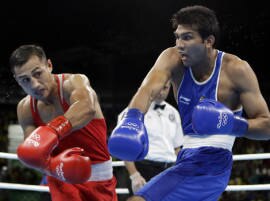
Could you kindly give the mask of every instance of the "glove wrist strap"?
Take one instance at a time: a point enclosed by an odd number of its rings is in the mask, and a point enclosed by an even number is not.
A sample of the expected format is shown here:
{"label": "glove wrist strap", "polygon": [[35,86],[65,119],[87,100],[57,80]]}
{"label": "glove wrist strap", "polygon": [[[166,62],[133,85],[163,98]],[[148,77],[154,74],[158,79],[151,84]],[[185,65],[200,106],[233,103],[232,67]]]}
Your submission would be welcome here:
{"label": "glove wrist strap", "polygon": [[66,134],[70,132],[72,128],[72,126],[69,120],[64,116],[59,116],[50,121],[47,125],[48,126],[55,130],[57,133],[60,139]]}
{"label": "glove wrist strap", "polygon": [[139,109],[135,108],[130,108],[130,110],[129,108],[127,112],[124,117],[125,118],[135,118],[141,120],[139,121],[144,121],[144,115]]}

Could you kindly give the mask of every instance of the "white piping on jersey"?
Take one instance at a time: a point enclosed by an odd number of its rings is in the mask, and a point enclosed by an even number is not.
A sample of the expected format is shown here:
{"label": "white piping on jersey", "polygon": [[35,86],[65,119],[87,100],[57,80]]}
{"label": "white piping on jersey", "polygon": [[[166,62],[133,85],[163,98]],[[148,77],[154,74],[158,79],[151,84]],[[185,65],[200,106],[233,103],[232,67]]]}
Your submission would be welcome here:
{"label": "white piping on jersey", "polygon": [[[220,67],[218,75],[216,89],[215,98],[218,102],[218,95],[217,97],[218,92],[218,89],[220,77],[221,69],[222,67],[223,57],[225,54],[225,52],[222,52],[220,63]],[[232,110],[233,113],[238,112],[239,112],[243,109],[242,104],[238,109]]]}
{"label": "white piping on jersey", "polygon": [[240,112],[242,109],[243,111],[243,106],[241,104],[240,108],[233,110],[232,111],[233,113]]}
{"label": "white piping on jersey", "polygon": [[[214,73],[216,68],[216,64],[218,56],[216,56],[215,61],[215,65],[212,72],[211,73],[210,77],[206,80],[202,82],[197,81],[194,77],[192,71],[190,67],[187,67],[190,69],[188,69],[192,79],[196,84],[201,85],[202,85],[208,82],[212,77]],[[181,86],[183,82],[185,76],[185,72],[183,76],[180,84],[177,91],[177,99],[178,99]],[[221,61],[222,63],[222,59],[224,54],[222,52],[222,56]],[[219,53],[219,50],[218,51]],[[221,66],[221,63],[220,64]],[[219,72],[220,74],[220,71]],[[178,100],[177,101],[178,103]]]}
{"label": "white piping on jersey", "polygon": [[[208,82],[212,77],[214,73],[215,72],[217,59],[219,57],[216,57],[215,61],[215,65],[213,70],[209,78],[206,80],[202,82],[199,82],[195,79],[191,70],[191,68],[188,69],[194,82],[199,85],[202,85]],[[215,96],[215,100],[219,101],[218,100],[218,96],[217,98],[218,90],[219,83],[221,70],[222,67],[223,57],[225,54],[225,52],[222,52],[220,63],[220,67],[218,75],[216,89]],[[183,76],[180,84],[177,91],[177,102],[178,104],[178,99],[181,86],[183,82],[185,75],[185,73]],[[234,113],[242,110],[243,108],[241,105],[240,108],[233,110],[232,110]],[[218,49],[218,53],[220,52]]]}
{"label": "white piping on jersey", "polygon": [[[217,64],[216,61],[217,63],[218,53],[215,59],[215,65],[212,71],[210,76],[204,81],[200,82],[196,80],[194,76],[191,68],[189,68],[189,72],[193,81],[198,85],[202,85],[208,83],[206,82],[210,81],[214,74],[216,69]],[[220,68],[219,71],[220,73]],[[219,51],[218,52],[219,54]],[[223,53],[222,54],[223,56]],[[220,64],[221,66],[221,63]]]}
{"label": "white piping on jersey", "polygon": [[[216,87],[215,94],[215,100],[219,101],[218,100],[218,95],[217,97],[218,92],[218,88],[219,84],[220,76],[222,65],[224,53],[224,51],[221,56],[220,62],[220,66],[218,74]],[[219,54],[219,51],[218,52]]]}

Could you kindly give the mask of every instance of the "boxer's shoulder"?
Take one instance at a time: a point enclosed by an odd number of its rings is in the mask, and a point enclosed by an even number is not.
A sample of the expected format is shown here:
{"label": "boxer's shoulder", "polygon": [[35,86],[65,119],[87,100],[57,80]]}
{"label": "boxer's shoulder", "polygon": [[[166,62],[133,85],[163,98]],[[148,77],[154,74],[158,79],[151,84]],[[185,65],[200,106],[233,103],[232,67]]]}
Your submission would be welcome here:
{"label": "boxer's shoulder", "polygon": [[27,113],[31,114],[31,107],[30,109],[31,101],[31,97],[28,95],[26,96],[22,99],[19,102],[17,106],[17,113],[21,113],[25,114],[23,113],[29,114]]}
{"label": "boxer's shoulder", "polygon": [[222,62],[222,69],[228,73],[233,74],[240,73],[240,74],[244,72],[247,68],[250,68],[249,64],[244,60],[243,60],[237,56],[232,54],[227,53],[225,54],[224,54]]}
{"label": "boxer's shoulder", "polygon": [[[18,104],[17,109],[17,115],[19,124],[22,126],[25,131],[27,127],[30,126],[34,125],[32,114],[30,106],[30,96],[27,96],[21,100]],[[26,134],[26,131],[25,132]]]}
{"label": "boxer's shoulder", "polygon": [[84,74],[64,74],[63,86],[64,94],[69,95],[73,92],[72,91],[76,89],[77,88],[85,87],[88,86],[88,87],[90,86],[90,82],[88,77]]}

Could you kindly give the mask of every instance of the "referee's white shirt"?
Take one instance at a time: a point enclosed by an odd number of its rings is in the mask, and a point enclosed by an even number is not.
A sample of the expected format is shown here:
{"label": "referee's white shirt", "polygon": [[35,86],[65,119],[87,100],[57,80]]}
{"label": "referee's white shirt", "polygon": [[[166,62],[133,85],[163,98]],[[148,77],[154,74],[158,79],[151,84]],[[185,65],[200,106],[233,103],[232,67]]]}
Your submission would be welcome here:
{"label": "referee's white shirt", "polygon": [[[162,105],[164,104],[166,105],[164,109],[158,109],[154,110],[155,102],[152,102],[148,111],[145,115],[144,120],[149,139],[149,151],[145,159],[153,161],[164,162],[176,162],[175,148],[180,147],[183,143],[183,134],[180,117],[178,111],[171,105],[165,101],[158,104]],[[127,109],[121,112],[118,116],[118,123],[122,118]]]}

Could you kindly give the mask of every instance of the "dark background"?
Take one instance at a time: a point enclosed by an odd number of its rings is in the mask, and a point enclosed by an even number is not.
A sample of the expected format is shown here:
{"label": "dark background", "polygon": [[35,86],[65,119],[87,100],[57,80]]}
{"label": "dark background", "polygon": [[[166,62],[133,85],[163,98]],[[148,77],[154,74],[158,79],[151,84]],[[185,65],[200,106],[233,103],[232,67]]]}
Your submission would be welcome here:
{"label": "dark background", "polygon": [[[16,111],[16,103],[25,95],[15,82],[9,70],[8,61],[9,56],[14,49],[23,44],[36,43],[44,47],[48,57],[52,60],[54,67],[54,73],[84,73],[90,78],[91,84],[98,94],[108,125],[109,131],[114,127],[117,115],[128,103],[162,50],[170,46],[174,46],[173,30],[170,23],[171,15],[182,7],[188,5],[200,4],[205,5],[215,10],[221,25],[221,39],[219,49],[229,53],[235,54],[249,63],[257,75],[262,93],[270,106],[270,85],[268,71],[269,66],[268,57],[270,15],[268,6],[260,1],[232,0],[202,0],[198,1],[186,0],[71,0],[24,1],[20,0],[0,1],[0,147],[0,151],[7,152],[7,128],[9,124],[17,122]],[[235,163],[230,184],[237,184],[270,183],[270,165],[269,160]],[[233,153],[238,154],[270,152],[268,142],[251,141],[241,138],[236,140]],[[267,200],[270,195],[265,191],[257,194],[252,192],[223,194],[222,201],[233,200],[241,201],[258,200]],[[129,180],[120,172],[118,179],[119,187],[125,187],[124,182]],[[168,101],[176,106],[175,102],[170,94]],[[8,162],[0,159],[0,167]],[[25,182],[16,178],[15,183]],[[25,169],[24,171],[21,175],[25,175]]]}
{"label": "dark background", "polygon": [[205,5],[215,10],[219,19],[222,31],[220,49],[230,53],[236,54],[250,63],[258,77],[263,95],[269,104],[269,90],[267,57],[268,55],[270,15],[267,6],[263,4],[258,4],[254,1],[228,0],[204,0],[199,1],[185,0],[135,0],[131,1],[125,0],[84,0],[68,1],[59,0],[35,1],[19,1],[13,0],[6,2],[1,2],[0,11],[1,16],[0,57],[1,81],[1,103],[16,103],[21,94],[16,86],[8,69],[8,58],[11,52],[20,45],[28,43],[36,43],[42,45],[54,64],[54,73],[60,73],[64,72],[71,73],[85,73],[90,79],[93,87],[99,95],[104,107],[122,107],[127,104],[161,51],[166,48],[174,45],[174,37],[170,22],[171,15],[182,7],[187,5],[200,4]]}

